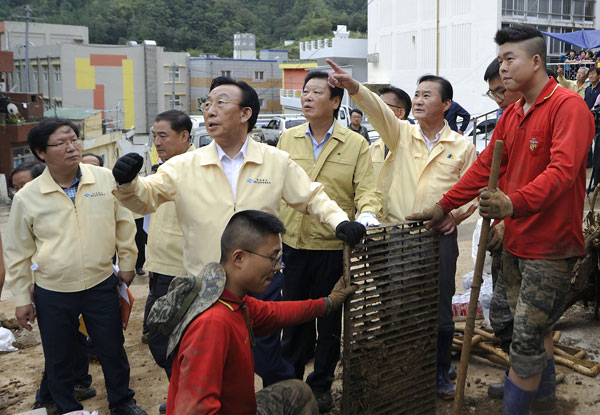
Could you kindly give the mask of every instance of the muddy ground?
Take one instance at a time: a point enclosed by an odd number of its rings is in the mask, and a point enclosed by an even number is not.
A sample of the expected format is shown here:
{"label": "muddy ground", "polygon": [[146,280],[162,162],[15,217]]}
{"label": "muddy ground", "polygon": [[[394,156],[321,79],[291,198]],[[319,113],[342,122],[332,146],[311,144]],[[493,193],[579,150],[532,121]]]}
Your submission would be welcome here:
{"label": "muddy ground", "polygon": [[[43,364],[43,354],[36,326],[31,333],[19,330],[15,332],[19,351],[0,354],[0,415],[11,415],[30,409],[35,400],[35,392],[41,379]],[[139,275],[132,286],[135,302],[129,326],[125,332],[125,346],[131,366],[131,388],[135,390],[137,403],[150,414],[158,414],[158,406],[166,400],[168,386],[166,374],[155,365],[146,344],[141,343],[141,330],[143,311],[147,290],[147,278]],[[590,378],[576,373],[569,369],[559,366],[557,370],[566,373],[566,381],[558,386],[557,395],[562,415],[600,415],[600,378]],[[502,368],[474,356],[470,363],[465,394],[464,414],[483,414],[490,415],[501,414],[501,401],[488,399],[487,394],[487,385],[502,380]],[[585,349],[589,359],[600,361],[600,322],[593,319],[593,309],[576,305],[563,316],[557,327],[563,333],[561,343]],[[460,255],[457,274],[457,290],[461,287],[460,278],[473,267],[470,251],[474,220],[469,220],[459,228]],[[100,415],[108,413],[104,384],[100,366],[94,363],[89,368],[99,395],[84,402],[85,410],[97,410]],[[0,313],[9,318],[14,317],[14,303],[8,292],[3,292],[0,304]],[[338,366],[337,378],[333,389],[336,407],[331,413],[340,415],[339,406],[342,392],[340,367]],[[452,403],[438,400],[436,414],[441,415],[452,414]],[[0,208],[0,231],[5,231],[5,224],[8,208]],[[256,389],[261,387],[261,380],[256,377]],[[453,363],[458,366],[458,357]]]}

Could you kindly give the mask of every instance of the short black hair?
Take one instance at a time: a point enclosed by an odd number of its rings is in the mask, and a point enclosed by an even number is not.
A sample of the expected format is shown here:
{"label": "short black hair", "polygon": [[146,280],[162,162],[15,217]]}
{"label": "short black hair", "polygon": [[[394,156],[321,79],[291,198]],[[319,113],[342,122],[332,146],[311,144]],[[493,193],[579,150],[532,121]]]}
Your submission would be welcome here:
{"label": "short black hair", "polygon": [[494,58],[490,63],[486,69],[486,70],[484,74],[484,81],[487,82],[491,81],[500,76],[499,72],[500,68],[500,64],[497,58]]}
{"label": "short black hair", "polygon": [[24,162],[20,164],[11,171],[9,175],[9,184],[8,182],[9,187],[13,187],[13,176],[18,173],[22,172],[29,171],[33,179],[34,177],[32,171],[33,167],[38,163],[34,161],[30,161],[28,162]]}
{"label": "short black hair", "polygon": [[167,110],[157,115],[153,122],[168,121],[172,130],[178,133],[180,133],[187,130],[190,135],[192,130],[193,125],[191,120],[189,116],[183,112],[178,110]]}
{"label": "short black hair", "polygon": [[[307,74],[304,81],[303,90],[306,85],[311,79],[323,79],[328,80],[328,73],[323,71],[312,71]],[[344,94],[344,89],[337,87],[333,87],[328,84],[329,89],[330,93],[330,101],[336,97],[340,97],[340,107],[341,105]],[[333,115],[334,119],[338,119],[337,118],[339,111],[339,105],[338,108],[334,110],[334,114]]]}
{"label": "short black hair", "polygon": [[223,85],[234,85],[238,87],[242,90],[242,98],[239,105],[242,107],[250,107],[252,114],[248,121],[247,133],[251,132],[255,125],[260,111],[260,102],[257,93],[250,85],[243,81],[238,81],[234,78],[221,76],[223,77],[217,77],[212,80],[209,91],[211,91],[217,87]]}
{"label": "short black hair", "polygon": [[44,152],[47,150],[47,145],[49,137],[52,134],[59,128],[66,125],[73,129],[77,137],[79,137],[80,132],[78,127],[72,121],[62,118],[50,117],[42,120],[29,131],[27,139],[28,143],[33,154],[38,160],[43,162],[45,161],[38,156],[37,151]]}
{"label": "short black hair", "polygon": [[46,164],[44,163],[36,163],[31,170],[31,174],[33,178],[35,178],[41,175],[45,169],[46,168]]}
{"label": "short black hair", "polygon": [[542,65],[546,65],[546,42],[541,32],[531,26],[525,25],[516,25],[504,28],[497,31],[494,38],[496,44],[500,46],[506,43],[524,42],[522,46],[523,48],[530,56],[539,55],[542,61]]}
{"label": "short black hair", "polygon": [[439,86],[439,90],[441,97],[442,102],[448,100],[453,100],[453,88],[450,82],[446,79],[442,77],[434,75],[422,75],[418,80],[417,84],[428,81],[437,83]]}
{"label": "short black hair", "polygon": [[350,115],[352,115],[354,113],[358,113],[362,118],[363,114],[363,113],[360,109],[354,108],[350,111]]}
{"label": "short black hair", "polygon": [[590,72],[596,72],[599,76],[600,74],[600,68],[594,66],[589,69],[588,74],[588,76]]}
{"label": "short black hair", "polygon": [[404,108],[406,113],[407,118],[412,108],[412,102],[410,96],[403,90],[399,88],[392,86],[387,87],[383,87],[378,90],[380,96],[386,93],[393,93],[396,97],[400,105],[400,106]]}
{"label": "short black hair", "polygon": [[97,158],[100,166],[104,166],[104,162],[103,158],[96,154],[89,152],[87,153],[82,154],[82,158],[87,156],[91,156]]}
{"label": "short black hair", "polygon": [[221,237],[221,264],[226,263],[231,253],[236,249],[250,250],[255,252],[257,246],[262,244],[267,236],[274,234],[281,234],[285,233],[285,228],[281,220],[272,214],[256,210],[244,210],[233,215],[225,228]]}
{"label": "short black hair", "polygon": [[555,71],[549,68],[547,68],[546,71],[548,76],[553,78],[554,80],[558,82],[557,79],[557,75]]}

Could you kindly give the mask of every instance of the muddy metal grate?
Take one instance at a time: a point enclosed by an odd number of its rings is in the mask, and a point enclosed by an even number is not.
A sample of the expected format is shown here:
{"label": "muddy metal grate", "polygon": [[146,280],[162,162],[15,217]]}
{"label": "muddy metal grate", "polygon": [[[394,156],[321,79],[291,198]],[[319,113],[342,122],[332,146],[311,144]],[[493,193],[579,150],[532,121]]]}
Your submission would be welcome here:
{"label": "muddy metal grate", "polygon": [[344,310],[343,383],[342,414],[346,415],[413,414],[435,414],[435,402],[439,252],[439,235],[435,232],[427,231],[421,222],[376,228],[370,228],[366,237],[351,253],[346,249],[344,258],[345,275],[350,277],[351,283],[360,287]]}

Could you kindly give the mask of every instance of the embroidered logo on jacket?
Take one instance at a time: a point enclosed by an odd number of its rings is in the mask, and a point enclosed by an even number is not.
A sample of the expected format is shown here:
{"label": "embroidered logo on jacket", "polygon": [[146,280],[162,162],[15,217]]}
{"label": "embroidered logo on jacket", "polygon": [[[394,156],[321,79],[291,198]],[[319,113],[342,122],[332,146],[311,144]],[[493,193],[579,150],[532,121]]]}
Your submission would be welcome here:
{"label": "embroidered logo on jacket", "polygon": [[108,195],[104,192],[95,192],[91,193],[85,193],[84,196],[87,197],[99,197]]}
{"label": "embroidered logo on jacket", "polygon": [[531,151],[535,150],[538,146],[539,142],[534,138],[532,138],[529,143],[530,143],[529,147]]}
{"label": "embroidered logo on jacket", "polygon": [[271,184],[271,182],[269,179],[263,178],[258,178],[254,179],[250,178],[246,181],[251,184],[253,183],[256,184]]}

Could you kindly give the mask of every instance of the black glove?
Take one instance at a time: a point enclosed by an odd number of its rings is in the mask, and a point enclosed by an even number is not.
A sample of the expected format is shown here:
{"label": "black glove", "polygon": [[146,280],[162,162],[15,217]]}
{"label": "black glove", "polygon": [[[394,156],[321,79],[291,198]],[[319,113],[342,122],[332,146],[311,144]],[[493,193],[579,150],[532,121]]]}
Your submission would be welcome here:
{"label": "black glove", "polygon": [[129,183],[135,178],[141,169],[143,165],[144,161],[143,157],[136,153],[132,152],[125,155],[119,158],[116,162],[112,170],[114,177],[118,184],[122,184]]}
{"label": "black glove", "polygon": [[362,238],[366,233],[366,228],[361,224],[357,222],[344,221],[337,225],[336,230],[336,237],[341,240],[348,243],[353,246],[360,242]]}

